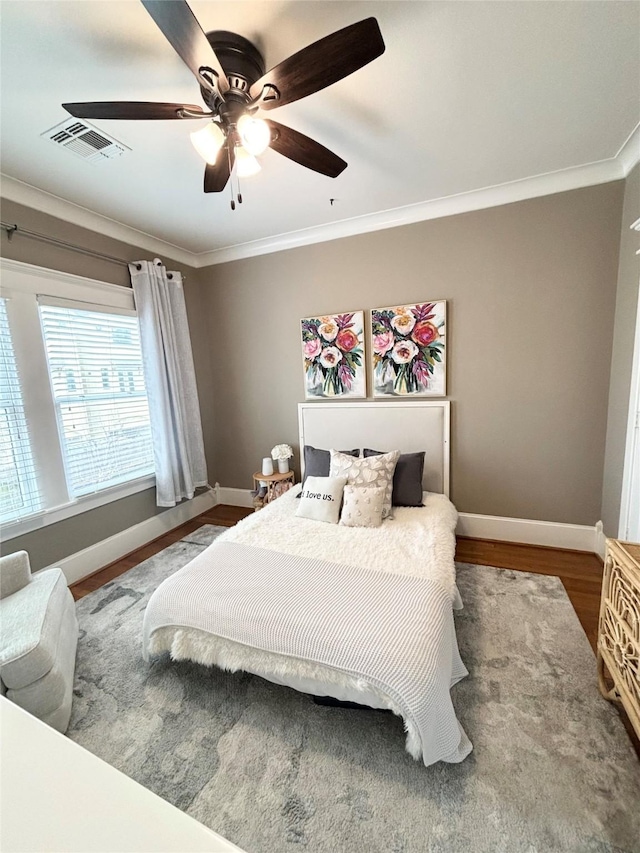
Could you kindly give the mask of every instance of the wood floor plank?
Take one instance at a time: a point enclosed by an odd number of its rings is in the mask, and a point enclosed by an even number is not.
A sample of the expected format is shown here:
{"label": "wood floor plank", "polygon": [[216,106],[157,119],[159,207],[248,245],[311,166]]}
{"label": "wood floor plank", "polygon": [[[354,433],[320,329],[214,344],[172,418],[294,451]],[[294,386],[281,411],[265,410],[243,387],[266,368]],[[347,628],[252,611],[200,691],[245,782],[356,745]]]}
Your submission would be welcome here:
{"label": "wood floor plank", "polygon": [[205,523],[227,526],[232,526],[255,511],[251,508],[240,507],[225,505],[220,505],[202,514],[199,518]]}
{"label": "wood floor plank", "polygon": [[[598,556],[589,552],[571,551],[544,547],[458,537],[455,559],[462,562],[557,576],[561,579],[569,598],[595,654],[596,649],[603,565]],[[627,715],[620,706],[616,706],[637,756],[640,760],[640,742]],[[594,680],[596,675],[594,656]]]}
{"label": "wood floor plank", "polygon": [[456,560],[479,565],[491,565],[501,568],[545,574],[560,577],[570,600],[595,652],[603,566],[597,555],[589,552],[573,551],[513,543],[457,537]]}
{"label": "wood floor plank", "polygon": [[579,578],[591,577],[602,578],[602,563],[594,553],[490,540],[483,540],[466,537],[457,537],[456,559],[460,561],[540,573]]}
{"label": "wood floor plank", "polygon": [[136,550],[70,586],[74,599],[77,600],[99,588],[130,569],[188,535],[205,524],[230,527],[254,510],[243,508],[220,505],[181,525],[166,533]]}

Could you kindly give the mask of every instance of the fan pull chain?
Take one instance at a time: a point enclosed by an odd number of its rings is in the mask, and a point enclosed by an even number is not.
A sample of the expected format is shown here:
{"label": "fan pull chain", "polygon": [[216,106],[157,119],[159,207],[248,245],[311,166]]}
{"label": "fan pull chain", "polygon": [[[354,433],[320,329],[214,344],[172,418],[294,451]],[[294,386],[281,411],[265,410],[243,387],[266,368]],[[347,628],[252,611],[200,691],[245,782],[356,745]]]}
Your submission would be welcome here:
{"label": "fan pull chain", "polygon": [[231,158],[230,151],[230,144],[227,144],[227,152],[229,168],[229,176],[230,174],[229,183],[231,194],[230,205],[233,212],[236,208],[234,197],[233,186],[233,179]]}

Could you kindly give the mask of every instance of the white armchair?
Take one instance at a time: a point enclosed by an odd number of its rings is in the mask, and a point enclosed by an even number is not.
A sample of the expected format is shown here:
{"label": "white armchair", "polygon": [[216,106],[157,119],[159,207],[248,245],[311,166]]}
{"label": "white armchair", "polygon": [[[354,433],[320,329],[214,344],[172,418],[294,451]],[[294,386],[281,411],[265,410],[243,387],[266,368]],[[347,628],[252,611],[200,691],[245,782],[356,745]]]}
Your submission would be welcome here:
{"label": "white armchair", "polygon": [[60,731],[65,732],[70,718],[78,632],[75,604],[62,571],[56,568],[41,571],[32,576],[27,552],[21,551],[0,558],[0,689],[6,697]]}

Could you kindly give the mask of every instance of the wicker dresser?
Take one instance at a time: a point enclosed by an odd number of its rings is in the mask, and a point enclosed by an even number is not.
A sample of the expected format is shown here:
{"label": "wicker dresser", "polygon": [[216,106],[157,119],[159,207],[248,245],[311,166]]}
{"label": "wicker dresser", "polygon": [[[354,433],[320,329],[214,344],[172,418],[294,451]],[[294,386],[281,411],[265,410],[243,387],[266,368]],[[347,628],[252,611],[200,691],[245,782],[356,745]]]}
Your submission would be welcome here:
{"label": "wicker dresser", "polygon": [[640,544],[634,544],[608,538],[606,553],[599,621],[597,650],[599,685],[602,693],[606,698],[622,704],[636,732],[640,738]]}

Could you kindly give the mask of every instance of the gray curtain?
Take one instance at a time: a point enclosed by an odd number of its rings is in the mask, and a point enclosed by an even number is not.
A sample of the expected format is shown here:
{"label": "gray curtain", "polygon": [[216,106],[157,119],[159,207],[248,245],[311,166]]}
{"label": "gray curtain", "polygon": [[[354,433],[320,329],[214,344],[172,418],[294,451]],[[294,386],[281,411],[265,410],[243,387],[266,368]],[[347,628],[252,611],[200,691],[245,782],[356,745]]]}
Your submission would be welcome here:
{"label": "gray curtain", "polygon": [[171,507],[183,499],[193,497],[196,489],[207,485],[207,475],[199,405],[181,273],[177,272],[168,273],[159,259],[152,262],[140,261],[129,266],[140,329],[144,371],[149,407],[154,450],[157,496],[157,506]]}

